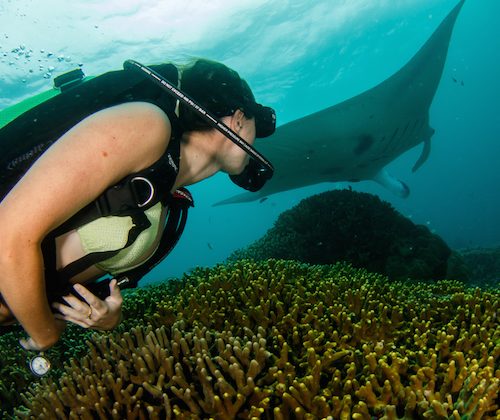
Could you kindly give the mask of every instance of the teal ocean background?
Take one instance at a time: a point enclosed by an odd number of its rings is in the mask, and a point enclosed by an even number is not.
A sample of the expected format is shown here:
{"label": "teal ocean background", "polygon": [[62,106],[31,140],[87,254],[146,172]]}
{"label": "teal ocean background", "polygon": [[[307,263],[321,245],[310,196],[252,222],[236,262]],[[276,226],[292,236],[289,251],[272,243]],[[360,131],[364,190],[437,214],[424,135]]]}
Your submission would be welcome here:
{"label": "teal ocean background", "polygon": [[[186,1],[135,0],[79,1],[47,0],[42,2],[23,0],[1,0],[0,5],[0,110],[51,87],[53,76],[80,66],[88,76],[120,68],[124,60],[130,58],[149,64],[168,61],[183,62],[192,57],[205,57],[221,61],[237,70],[251,84],[258,101],[276,109],[280,125],[348,99],[380,83],[401,68],[417,52],[458,0],[333,0],[303,1],[296,0]],[[182,238],[173,253],[145,279],[144,283],[182,274],[197,266],[210,266],[223,261],[233,251],[261,237],[281,213],[306,197],[329,189],[347,187],[376,194],[417,223],[427,225],[454,249],[500,246],[500,111],[500,27],[497,22],[500,15],[500,2],[496,0],[467,0],[461,12],[454,30],[442,79],[430,111],[430,122],[435,131],[430,158],[415,174],[410,171],[421,152],[421,145],[401,156],[389,165],[387,170],[410,186],[411,194],[407,199],[398,198],[373,182],[322,184],[271,196],[267,201],[212,207],[214,203],[239,192],[226,176],[218,175],[190,188],[196,204]]]}

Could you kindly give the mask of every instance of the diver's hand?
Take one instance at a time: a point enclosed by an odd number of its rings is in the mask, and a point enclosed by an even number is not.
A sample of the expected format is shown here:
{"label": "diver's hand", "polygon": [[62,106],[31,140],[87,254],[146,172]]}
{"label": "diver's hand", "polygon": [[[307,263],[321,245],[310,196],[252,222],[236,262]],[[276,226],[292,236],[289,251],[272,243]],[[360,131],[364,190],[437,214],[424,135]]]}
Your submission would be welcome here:
{"label": "diver's hand", "polygon": [[121,308],[123,299],[115,278],[110,283],[110,295],[104,300],[99,299],[81,284],[75,284],[74,288],[84,299],[84,301],[80,300],[71,294],[63,298],[67,304],[55,303],[51,305],[61,313],[56,315],[56,318],[70,322],[85,328],[91,328],[104,331],[112,329],[118,325],[121,319]]}

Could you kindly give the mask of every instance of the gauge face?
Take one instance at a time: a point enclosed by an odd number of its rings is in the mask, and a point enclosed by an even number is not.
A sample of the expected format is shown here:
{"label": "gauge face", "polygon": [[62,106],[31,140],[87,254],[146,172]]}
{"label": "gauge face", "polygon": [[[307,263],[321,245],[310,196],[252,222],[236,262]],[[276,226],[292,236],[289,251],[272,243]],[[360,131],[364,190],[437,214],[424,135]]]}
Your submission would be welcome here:
{"label": "gauge face", "polygon": [[38,376],[44,376],[50,369],[50,362],[46,357],[39,355],[31,359],[30,364],[30,368],[33,373]]}

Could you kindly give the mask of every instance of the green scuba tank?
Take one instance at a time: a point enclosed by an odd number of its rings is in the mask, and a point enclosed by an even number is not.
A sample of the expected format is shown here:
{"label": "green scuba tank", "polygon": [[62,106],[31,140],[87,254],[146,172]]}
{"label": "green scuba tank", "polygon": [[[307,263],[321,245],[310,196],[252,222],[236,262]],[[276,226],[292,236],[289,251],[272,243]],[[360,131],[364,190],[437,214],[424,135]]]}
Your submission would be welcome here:
{"label": "green scuba tank", "polygon": [[[54,79],[54,88],[0,111],[0,202],[10,190],[45,150],[68,130],[86,117],[98,111],[121,103],[137,101],[151,102],[163,109],[169,115],[175,110],[175,99],[137,73],[123,70],[111,71],[95,77],[85,77],[81,69],[75,69]],[[176,67],[172,64],[150,66],[172,83],[177,84],[178,75]]]}

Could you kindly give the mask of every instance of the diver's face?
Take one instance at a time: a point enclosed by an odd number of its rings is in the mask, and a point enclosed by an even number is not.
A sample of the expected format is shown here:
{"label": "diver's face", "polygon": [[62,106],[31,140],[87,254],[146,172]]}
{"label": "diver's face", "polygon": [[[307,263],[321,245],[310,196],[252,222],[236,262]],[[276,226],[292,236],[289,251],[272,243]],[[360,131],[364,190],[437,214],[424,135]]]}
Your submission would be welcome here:
{"label": "diver's face", "polygon": [[249,118],[243,117],[242,121],[241,130],[239,134],[242,138],[250,144],[254,143],[256,137],[256,133],[255,118]]}
{"label": "diver's face", "polygon": [[[248,163],[249,156],[242,148],[235,144],[230,140],[226,138],[223,144],[223,148],[221,151],[224,158],[223,170],[230,174],[240,174]],[[237,110],[233,115],[224,117],[221,120],[236,133],[240,137],[249,144],[253,144],[256,137],[256,133],[255,118],[247,118],[241,110]]]}
{"label": "diver's face", "polygon": [[[248,144],[253,145],[255,141],[256,137],[256,131],[255,118],[248,118],[243,116],[241,123],[238,130],[238,135],[245,140]],[[241,173],[248,163],[250,158],[247,153],[240,149],[242,160],[241,165],[237,168],[236,173]]]}

